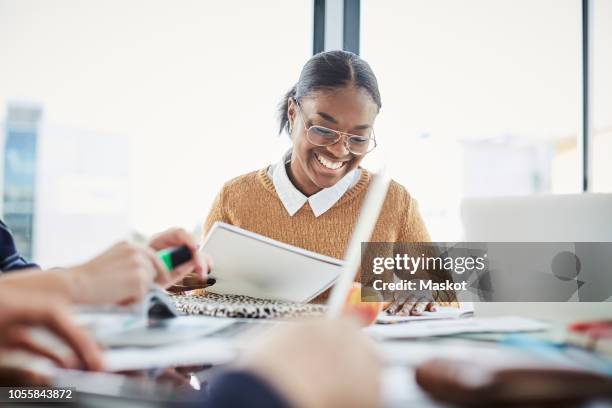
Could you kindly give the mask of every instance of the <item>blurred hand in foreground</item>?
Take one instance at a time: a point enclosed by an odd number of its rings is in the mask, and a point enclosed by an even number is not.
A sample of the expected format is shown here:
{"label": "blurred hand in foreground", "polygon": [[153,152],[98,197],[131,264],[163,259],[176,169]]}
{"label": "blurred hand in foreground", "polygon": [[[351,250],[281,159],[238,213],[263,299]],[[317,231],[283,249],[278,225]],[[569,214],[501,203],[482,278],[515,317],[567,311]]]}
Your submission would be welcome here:
{"label": "blurred hand in foreground", "polygon": [[380,364],[368,339],[360,332],[357,324],[351,320],[324,320],[320,321],[291,324],[272,332],[262,338],[248,350],[240,367],[254,373],[266,381],[293,406],[302,407],[373,407],[381,405],[380,384]]}

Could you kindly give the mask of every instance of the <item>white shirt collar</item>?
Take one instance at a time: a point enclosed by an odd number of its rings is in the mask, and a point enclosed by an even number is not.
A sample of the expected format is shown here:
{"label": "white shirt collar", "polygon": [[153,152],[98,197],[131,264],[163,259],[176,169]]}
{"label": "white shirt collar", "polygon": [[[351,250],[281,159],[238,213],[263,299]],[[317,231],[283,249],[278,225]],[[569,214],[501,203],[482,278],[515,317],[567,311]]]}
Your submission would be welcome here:
{"label": "white shirt collar", "polygon": [[269,168],[268,174],[271,178],[279,198],[291,217],[308,202],[315,216],[318,217],[327,211],[353,186],[358,182],[361,173],[360,169],[354,169],[347,174],[332,187],[326,188],[309,197],[307,197],[298,190],[292,183],[287,174],[285,164],[291,159],[291,151],[288,151],[280,161]]}

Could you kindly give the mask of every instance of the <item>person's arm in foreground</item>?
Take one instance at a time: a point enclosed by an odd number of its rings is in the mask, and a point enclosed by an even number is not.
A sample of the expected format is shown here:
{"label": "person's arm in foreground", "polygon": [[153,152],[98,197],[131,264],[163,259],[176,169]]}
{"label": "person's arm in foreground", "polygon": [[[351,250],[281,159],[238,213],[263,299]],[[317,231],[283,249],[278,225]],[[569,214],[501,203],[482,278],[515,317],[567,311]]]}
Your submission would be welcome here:
{"label": "person's arm in foreground", "polygon": [[323,321],[290,324],[266,336],[249,350],[242,361],[231,370],[211,381],[209,397],[204,406],[209,407],[242,406],[261,407],[281,407],[285,406],[304,407],[375,407],[381,405],[380,384],[380,364],[367,338],[360,332],[356,323],[346,320]]}
{"label": "person's arm in foreground", "polygon": [[[85,332],[74,324],[64,301],[56,296],[52,296],[41,291],[36,292],[21,290],[15,287],[9,288],[0,288],[0,354],[19,350],[50,359],[61,367],[97,370],[102,369],[101,351],[92,338]],[[35,327],[44,328],[66,343],[73,352],[72,356],[61,355],[36,342],[31,336],[30,330]]]}
{"label": "person's arm in foreground", "polygon": [[[18,274],[0,276],[0,288],[8,288],[12,287],[32,290],[43,289],[47,292],[57,294],[72,303],[81,304],[124,304],[136,301],[146,294],[153,282],[167,288],[189,273],[205,276],[208,272],[208,262],[199,255],[193,238],[183,229],[171,229],[157,235],[145,246],[123,242],[117,244],[86,263],[69,268],[62,268],[45,271],[28,270]],[[185,244],[192,250],[193,259],[169,272],[165,266],[157,257],[156,251]]]}

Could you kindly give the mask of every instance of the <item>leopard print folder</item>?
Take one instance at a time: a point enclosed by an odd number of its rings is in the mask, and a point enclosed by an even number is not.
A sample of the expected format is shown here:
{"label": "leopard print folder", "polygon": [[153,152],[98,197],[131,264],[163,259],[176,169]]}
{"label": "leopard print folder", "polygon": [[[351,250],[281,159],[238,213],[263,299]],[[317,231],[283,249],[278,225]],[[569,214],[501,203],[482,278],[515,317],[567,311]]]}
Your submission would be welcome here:
{"label": "leopard print folder", "polygon": [[326,309],[324,305],[314,304],[306,304],[274,300],[260,299],[242,295],[216,294],[207,292],[203,294],[181,294],[171,295],[177,309],[181,312],[192,315],[199,315],[219,317],[252,318],[264,319],[277,318],[287,319],[288,318],[322,316]]}

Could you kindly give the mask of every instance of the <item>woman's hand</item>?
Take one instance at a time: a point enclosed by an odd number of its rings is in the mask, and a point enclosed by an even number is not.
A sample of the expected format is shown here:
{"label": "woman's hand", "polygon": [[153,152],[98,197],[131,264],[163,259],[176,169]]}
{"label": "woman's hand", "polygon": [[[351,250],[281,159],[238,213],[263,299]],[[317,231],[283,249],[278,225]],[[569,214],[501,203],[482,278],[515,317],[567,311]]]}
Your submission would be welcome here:
{"label": "woman's hand", "polygon": [[381,405],[381,364],[371,342],[360,330],[353,320],[324,320],[293,324],[277,328],[249,345],[237,368],[253,372],[267,382],[293,406],[306,407],[375,407]]}
{"label": "woman's hand", "polygon": [[191,236],[185,231],[181,229],[170,229],[153,237],[149,244],[153,248],[160,250],[168,247],[185,245],[189,247],[192,252],[193,256],[192,260],[174,269],[173,272],[171,282],[162,285],[172,292],[181,292],[204,288],[213,284],[215,280],[207,278],[213,267],[213,263],[211,258],[205,254],[199,254],[197,246]]}
{"label": "woman's hand", "polygon": [[436,304],[430,291],[396,291],[394,294],[394,300],[384,309],[389,315],[411,316],[419,316],[425,311],[429,311],[433,312],[437,310]]}
{"label": "woman's hand", "polygon": [[179,282],[188,275],[199,281],[206,282],[208,275],[212,269],[212,261],[208,256],[199,254],[197,246],[192,236],[183,229],[177,228],[172,228],[156,235],[149,241],[149,247],[157,251],[172,247],[182,246],[186,246],[192,251],[192,259],[189,261],[173,269],[169,279],[163,279],[163,277],[157,277],[156,282],[166,288],[171,286]]}
{"label": "woman's hand", "polygon": [[[100,348],[88,334],[74,324],[66,308],[62,299],[45,293],[28,290],[20,290],[14,287],[0,288],[0,351],[21,350],[50,359],[61,367],[70,368],[84,368],[92,370],[102,370],[102,360]],[[30,328],[41,327],[48,330],[69,346],[74,355],[70,356],[62,355],[38,342],[31,337]]]}

